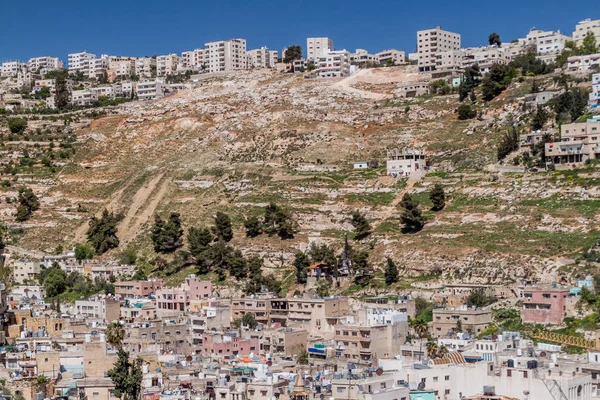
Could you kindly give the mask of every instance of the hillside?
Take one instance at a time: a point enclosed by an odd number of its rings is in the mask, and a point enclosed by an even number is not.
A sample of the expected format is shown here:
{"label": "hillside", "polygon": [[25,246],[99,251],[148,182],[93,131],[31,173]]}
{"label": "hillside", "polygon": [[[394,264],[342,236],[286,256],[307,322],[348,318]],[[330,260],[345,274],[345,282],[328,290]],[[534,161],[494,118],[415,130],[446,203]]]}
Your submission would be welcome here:
{"label": "hillside", "polygon": [[[236,229],[233,244],[248,254],[259,254],[266,259],[266,267],[283,278],[290,272],[294,251],[306,248],[310,241],[325,241],[340,250],[345,234],[353,231],[348,219],[351,210],[365,211],[375,230],[361,245],[372,248],[371,263],[379,269],[388,255],[398,262],[412,287],[426,287],[452,281],[485,283],[514,282],[521,277],[546,281],[567,279],[581,268],[572,262],[597,240],[599,227],[600,177],[593,166],[580,171],[501,174],[488,171],[496,161],[496,145],[510,119],[523,121],[521,99],[532,83],[528,81],[513,83],[505,93],[486,105],[479,104],[481,119],[457,120],[458,95],[437,95],[404,100],[394,96],[402,82],[421,80],[412,66],[367,70],[345,80],[307,80],[300,76],[254,70],[200,81],[195,88],[152,103],[129,103],[112,113],[75,129],[79,144],[76,153],[50,183],[33,185],[36,192],[42,195],[42,206],[15,241],[22,247],[51,251],[59,244],[84,242],[89,217],[106,209],[125,215],[118,227],[121,247],[105,256],[115,256],[128,247],[152,260],[154,256],[148,234],[154,213],[181,212],[184,228],[211,224],[215,211],[224,211],[232,217]],[[299,234],[286,241],[264,235],[252,239],[245,237],[242,224],[246,217],[260,214],[267,203],[276,202],[292,212],[299,225]],[[404,181],[385,176],[386,150],[406,147],[424,147],[431,153],[432,171],[422,182]],[[405,192],[414,193],[427,217],[426,228],[415,234],[401,233],[398,203]],[[449,200],[443,211],[432,212],[428,193],[436,182],[443,184]],[[378,160],[383,167],[364,171],[352,170],[352,161]],[[10,222],[13,206],[3,200],[3,217]],[[3,188],[3,197],[16,194],[14,188]]]}

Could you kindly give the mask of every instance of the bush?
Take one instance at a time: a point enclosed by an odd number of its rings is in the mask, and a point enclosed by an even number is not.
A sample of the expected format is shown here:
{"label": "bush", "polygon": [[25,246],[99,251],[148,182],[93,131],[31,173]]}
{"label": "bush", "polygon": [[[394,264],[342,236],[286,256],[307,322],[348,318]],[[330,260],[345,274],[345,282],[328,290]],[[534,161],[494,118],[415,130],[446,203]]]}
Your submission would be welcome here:
{"label": "bush", "polygon": [[8,125],[11,132],[16,134],[23,133],[27,127],[27,120],[24,118],[9,118],[8,121]]}
{"label": "bush", "polygon": [[467,103],[464,103],[459,106],[457,110],[458,114],[458,119],[461,120],[465,120],[475,118],[476,114],[477,115],[476,111],[471,105]]}

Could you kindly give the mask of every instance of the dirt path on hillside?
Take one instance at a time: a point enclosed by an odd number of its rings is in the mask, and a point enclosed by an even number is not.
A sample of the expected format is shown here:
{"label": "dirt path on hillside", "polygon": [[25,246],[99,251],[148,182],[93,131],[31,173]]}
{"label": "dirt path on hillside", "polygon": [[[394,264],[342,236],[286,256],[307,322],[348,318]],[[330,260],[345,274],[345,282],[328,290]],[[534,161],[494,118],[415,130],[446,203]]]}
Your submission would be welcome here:
{"label": "dirt path on hillside", "polygon": [[170,180],[166,178],[163,172],[150,180],[137,191],[132,200],[132,204],[129,208],[124,218],[118,225],[118,235],[120,239],[121,245],[125,245],[135,238],[139,231],[142,225],[150,219],[156,210],[159,203],[167,192]]}
{"label": "dirt path on hillside", "polygon": [[419,180],[410,178],[407,182],[407,185],[398,193],[396,197],[391,204],[387,208],[384,213],[374,225],[373,229],[377,228],[381,223],[385,221],[395,213],[397,213],[396,207],[401,201],[404,194],[409,192]]}
{"label": "dirt path on hillside", "polygon": [[351,86],[359,81],[360,76],[367,74],[370,71],[366,70],[359,70],[358,72],[332,85],[331,87],[341,89],[345,91],[357,94],[364,98],[376,100],[380,100],[384,99],[388,97],[388,95],[362,90]]}

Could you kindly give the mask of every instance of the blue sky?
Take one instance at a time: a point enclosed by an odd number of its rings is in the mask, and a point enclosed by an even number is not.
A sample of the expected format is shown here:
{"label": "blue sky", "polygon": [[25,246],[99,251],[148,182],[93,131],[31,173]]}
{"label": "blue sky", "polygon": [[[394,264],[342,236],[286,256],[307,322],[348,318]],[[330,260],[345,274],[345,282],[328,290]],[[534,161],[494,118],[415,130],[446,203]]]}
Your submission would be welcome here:
{"label": "blue sky", "polygon": [[3,1],[0,10],[3,22],[0,26],[0,61],[20,59],[25,60],[35,56],[48,55],[58,56],[65,62],[68,53],[83,51],[100,54],[140,56],[176,53],[204,46],[204,42],[240,37],[248,40],[248,49],[264,46],[281,51],[282,47],[293,44],[305,45],[308,36],[327,36],[333,39],[336,49],[346,48],[351,51],[357,48],[365,48],[372,52],[395,48],[409,52],[414,51],[416,31],[442,25],[444,29],[461,33],[463,47],[486,44],[488,34],[496,30],[505,42],[525,35],[531,27],[571,34],[576,23],[585,18],[600,19],[600,8],[593,7],[594,2],[582,1],[532,0],[487,2],[479,0],[437,0],[415,1],[396,0],[344,1],[321,0],[219,0],[210,2],[199,0],[160,1],[156,0],[108,0],[96,1],[74,0],[41,0],[11,1]]}

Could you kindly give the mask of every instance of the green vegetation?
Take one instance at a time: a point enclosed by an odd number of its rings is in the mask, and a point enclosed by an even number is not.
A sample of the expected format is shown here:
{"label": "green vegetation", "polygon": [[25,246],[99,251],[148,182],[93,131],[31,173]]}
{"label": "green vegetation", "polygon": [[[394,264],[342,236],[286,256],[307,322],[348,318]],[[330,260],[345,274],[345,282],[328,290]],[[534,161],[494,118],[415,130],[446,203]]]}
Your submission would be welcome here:
{"label": "green vegetation", "polygon": [[400,203],[400,207],[402,208],[401,221],[404,226],[404,231],[409,232],[416,232],[420,230],[424,227],[425,223],[425,219],[419,207],[418,203],[414,201],[411,195],[407,193],[405,193]]}
{"label": "green vegetation", "polygon": [[171,212],[168,220],[166,221],[162,219],[159,215],[155,215],[155,222],[151,234],[151,238],[154,245],[154,250],[159,253],[171,253],[178,249],[183,244],[182,240],[183,232],[181,225],[180,217],[179,213]]}
{"label": "green vegetation", "polygon": [[354,194],[349,194],[343,197],[351,204],[358,203],[362,203],[367,204],[373,207],[388,205],[392,203],[395,197],[394,193],[386,192],[372,192],[368,193]]}
{"label": "green vegetation", "polygon": [[445,206],[445,193],[442,185],[440,184],[435,184],[435,185],[431,192],[429,197],[431,201],[433,204],[433,208],[431,208],[435,211],[439,211],[442,210]]}
{"label": "green vegetation", "polygon": [[386,260],[385,277],[385,281],[387,285],[391,285],[399,281],[399,273],[398,268],[394,261],[391,258],[387,257]]}
{"label": "green vegetation", "polygon": [[110,377],[115,387],[114,392],[115,396],[123,400],[137,400],[141,394],[141,386],[143,374],[142,371],[142,359],[138,358],[131,360],[128,352],[126,352],[123,348],[119,348],[117,359],[112,369],[107,372],[107,376]]}
{"label": "green vegetation", "polygon": [[19,134],[23,133],[26,129],[28,125],[28,123],[27,119],[23,118],[9,118],[8,121],[8,126],[10,130],[10,132],[15,134]]}
{"label": "green vegetation", "polygon": [[15,217],[16,221],[23,222],[29,219],[34,212],[40,208],[40,204],[38,198],[33,192],[31,188],[23,187],[19,189],[18,201],[19,205],[18,205]]}
{"label": "green vegetation", "polygon": [[364,214],[357,210],[354,210],[351,214],[351,219],[350,223],[351,223],[355,230],[355,240],[360,240],[366,237],[370,234],[372,229],[370,224]]}
{"label": "green vegetation", "polygon": [[111,249],[118,247],[120,242],[117,236],[117,224],[123,216],[113,214],[104,209],[101,218],[93,217],[90,220],[90,226],[87,232],[88,241],[94,250],[96,254],[102,254]]}
{"label": "green vegetation", "polygon": [[215,214],[214,220],[214,226],[212,227],[212,231],[215,236],[217,240],[222,240],[228,243],[233,238],[233,234],[231,221],[230,217],[226,214],[220,211]]}

